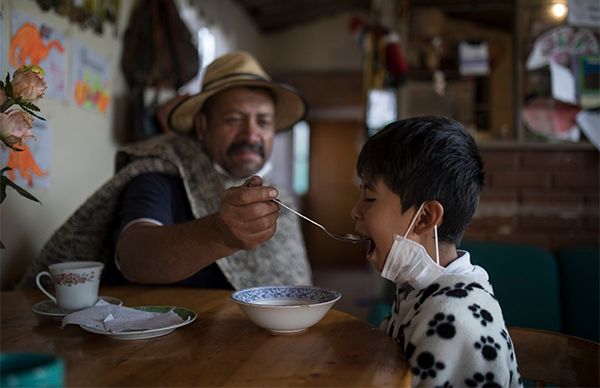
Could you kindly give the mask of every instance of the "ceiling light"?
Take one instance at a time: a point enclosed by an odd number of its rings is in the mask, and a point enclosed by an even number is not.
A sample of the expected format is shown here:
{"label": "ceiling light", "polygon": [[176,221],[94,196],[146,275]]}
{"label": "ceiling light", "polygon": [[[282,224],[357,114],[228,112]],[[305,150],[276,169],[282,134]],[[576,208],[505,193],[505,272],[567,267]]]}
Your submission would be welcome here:
{"label": "ceiling light", "polygon": [[567,14],[567,10],[568,10],[566,5],[562,3],[556,3],[551,6],[550,10],[552,15],[557,19],[561,19]]}

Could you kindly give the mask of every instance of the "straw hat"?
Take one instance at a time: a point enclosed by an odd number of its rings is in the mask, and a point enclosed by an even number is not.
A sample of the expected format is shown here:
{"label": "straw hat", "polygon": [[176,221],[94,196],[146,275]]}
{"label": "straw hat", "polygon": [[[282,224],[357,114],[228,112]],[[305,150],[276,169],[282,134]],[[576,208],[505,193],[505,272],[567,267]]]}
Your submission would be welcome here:
{"label": "straw hat", "polygon": [[270,89],[275,94],[275,125],[277,131],[289,128],[304,118],[307,108],[304,98],[291,86],[272,81],[270,77],[263,69],[254,57],[244,51],[234,51],[216,59],[208,65],[202,81],[201,92],[187,98],[174,107],[169,116],[168,123],[175,132],[186,133],[193,129],[194,118],[208,98],[228,88],[240,86],[251,86],[264,87]]}

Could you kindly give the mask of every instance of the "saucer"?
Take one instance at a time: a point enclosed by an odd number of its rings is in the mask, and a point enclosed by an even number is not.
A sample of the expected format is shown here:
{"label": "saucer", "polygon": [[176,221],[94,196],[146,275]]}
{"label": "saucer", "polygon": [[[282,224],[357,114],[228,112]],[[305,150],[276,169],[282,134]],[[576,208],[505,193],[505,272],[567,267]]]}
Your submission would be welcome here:
{"label": "saucer", "polygon": [[[57,318],[61,318],[77,310],[65,310],[58,307],[52,300],[46,300],[41,302],[37,303],[32,306],[32,311],[36,313],[44,316]],[[100,296],[99,298],[110,304],[122,305],[122,301],[118,298],[105,296]]]}

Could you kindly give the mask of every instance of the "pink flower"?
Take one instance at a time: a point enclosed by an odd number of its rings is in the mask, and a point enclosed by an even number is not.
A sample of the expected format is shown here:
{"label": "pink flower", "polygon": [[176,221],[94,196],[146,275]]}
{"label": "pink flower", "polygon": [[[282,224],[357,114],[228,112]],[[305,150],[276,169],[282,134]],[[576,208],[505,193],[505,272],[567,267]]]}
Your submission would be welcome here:
{"label": "pink flower", "polygon": [[12,84],[13,94],[16,98],[20,98],[23,100],[32,102],[36,101],[44,95],[47,87],[45,82],[43,69],[36,65],[29,66],[24,66],[16,70],[13,74]]}
{"label": "pink flower", "polygon": [[6,113],[0,113],[0,140],[10,147],[13,148],[22,144],[24,140],[33,137],[32,132],[32,123],[33,119],[31,115],[24,111],[18,110],[11,110]]}
{"label": "pink flower", "polygon": [[6,103],[7,99],[8,99],[6,94],[4,90],[2,89],[0,89],[0,108]]}

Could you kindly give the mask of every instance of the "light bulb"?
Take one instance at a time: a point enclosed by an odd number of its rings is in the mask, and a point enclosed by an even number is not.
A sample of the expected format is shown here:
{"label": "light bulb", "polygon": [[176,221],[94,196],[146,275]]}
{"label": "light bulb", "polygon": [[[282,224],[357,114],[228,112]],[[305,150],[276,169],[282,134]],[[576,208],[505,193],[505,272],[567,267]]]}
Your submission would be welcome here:
{"label": "light bulb", "polygon": [[551,6],[551,13],[556,19],[560,19],[562,18],[566,15],[567,11],[567,7],[565,4],[561,3],[556,3]]}

